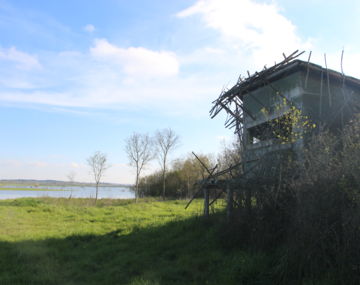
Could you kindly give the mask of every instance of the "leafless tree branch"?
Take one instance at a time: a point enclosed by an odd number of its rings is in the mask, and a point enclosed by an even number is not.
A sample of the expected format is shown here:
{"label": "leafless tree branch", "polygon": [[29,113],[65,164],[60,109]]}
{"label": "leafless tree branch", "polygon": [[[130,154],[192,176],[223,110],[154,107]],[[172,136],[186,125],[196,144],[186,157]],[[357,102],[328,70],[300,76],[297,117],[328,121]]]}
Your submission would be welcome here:
{"label": "leafless tree branch", "polygon": [[91,173],[95,181],[96,186],[96,190],[95,203],[95,205],[98,197],[98,188],[100,181],[104,174],[104,173],[110,166],[108,165],[107,158],[106,154],[103,153],[97,150],[94,154],[87,159],[87,163],[90,167],[91,169]]}
{"label": "leafless tree branch", "polygon": [[139,196],[139,181],[141,172],[146,166],[153,158],[153,144],[151,139],[148,134],[133,133],[130,137],[126,139],[125,144],[125,150],[127,154],[129,161],[130,166],[133,166],[136,170],[135,193],[136,201]]}
{"label": "leafless tree branch", "polygon": [[161,167],[163,184],[163,189],[162,193],[163,199],[165,199],[166,189],[166,177],[167,165],[169,153],[173,150],[179,145],[180,141],[179,137],[171,128],[167,128],[156,132],[155,136],[155,140],[156,154],[158,158]]}

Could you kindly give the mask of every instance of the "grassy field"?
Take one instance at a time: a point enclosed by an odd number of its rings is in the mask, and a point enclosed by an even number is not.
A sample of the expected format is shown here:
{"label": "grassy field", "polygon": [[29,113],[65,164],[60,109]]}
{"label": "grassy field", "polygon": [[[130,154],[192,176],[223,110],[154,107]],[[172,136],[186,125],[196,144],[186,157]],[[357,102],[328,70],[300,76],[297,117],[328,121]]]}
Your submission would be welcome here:
{"label": "grassy field", "polygon": [[[184,210],[185,201],[176,201],[158,202],[154,200],[141,201],[137,204],[128,200],[100,200],[96,207],[90,199],[58,199],[52,198],[30,199],[0,200],[0,284],[158,284],[238,284],[240,270],[247,270],[253,274],[254,258],[238,252],[226,252],[219,247],[214,236],[216,229],[216,217],[205,224],[199,216],[201,212],[201,204],[198,200],[188,210]],[[243,268],[233,268],[242,264]],[[245,278],[253,278],[244,274]],[[259,263],[255,267],[260,269]]]}
{"label": "grassy field", "polygon": [[215,208],[211,219],[205,221],[200,215],[202,210],[201,201],[195,201],[188,210],[184,210],[185,201],[170,201],[142,200],[136,204],[131,200],[99,200],[95,207],[93,200],[83,199],[43,198],[39,199],[24,198],[15,200],[0,200],[0,284],[118,284],[141,285],[206,284],[274,284],[271,272],[275,272],[273,256],[227,247],[221,234],[222,224],[224,220],[220,205]]}

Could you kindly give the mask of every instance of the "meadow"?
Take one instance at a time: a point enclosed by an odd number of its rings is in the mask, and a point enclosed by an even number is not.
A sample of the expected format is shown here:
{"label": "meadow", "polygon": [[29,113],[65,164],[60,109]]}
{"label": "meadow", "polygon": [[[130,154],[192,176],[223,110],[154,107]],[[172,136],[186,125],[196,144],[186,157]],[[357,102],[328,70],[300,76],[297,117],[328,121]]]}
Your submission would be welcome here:
{"label": "meadow", "polygon": [[210,280],[209,269],[222,261],[222,253],[210,250],[215,244],[207,242],[212,233],[200,220],[198,216],[201,212],[201,205],[199,201],[187,210],[184,210],[185,201],[176,201],[158,202],[154,200],[145,200],[135,203],[131,200],[99,200],[96,207],[91,199],[66,199],[46,198],[36,199],[25,198],[21,199],[0,201],[0,284],[196,284]]}
{"label": "meadow", "polygon": [[143,199],[136,203],[132,200],[99,199],[96,207],[92,199],[30,198],[0,201],[0,284],[114,284],[147,285],[197,284],[273,284],[274,262],[273,256],[241,249],[235,246],[230,246],[222,233],[224,225],[223,206],[222,202],[212,209],[211,219],[205,220],[201,216],[202,204],[200,200],[194,202],[188,210],[184,210],[186,201],[175,200],[169,201],[158,201],[154,199]]}

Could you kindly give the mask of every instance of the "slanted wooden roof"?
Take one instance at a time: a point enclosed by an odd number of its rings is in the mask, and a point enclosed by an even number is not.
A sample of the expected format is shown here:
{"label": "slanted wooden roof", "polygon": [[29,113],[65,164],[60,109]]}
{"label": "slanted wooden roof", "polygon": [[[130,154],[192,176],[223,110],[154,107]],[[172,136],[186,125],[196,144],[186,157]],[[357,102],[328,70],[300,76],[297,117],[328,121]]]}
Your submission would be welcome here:
{"label": "slanted wooden roof", "polygon": [[[235,126],[238,127],[243,121],[243,114],[245,113],[251,117],[253,116],[245,107],[243,103],[243,97],[252,91],[264,86],[268,86],[272,87],[271,82],[287,76],[300,70],[305,71],[309,76],[310,70],[312,75],[317,73],[326,72],[327,78],[334,79],[344,82],[348,85],[351,85],[360,88],[360,80],[353,77],[347,76],[342,73],[308,62],[296,59],[305,52],[296,51],[288,56],[283,55],[285,60],[267,69],[266,65],[262,71],[256,72],[252,75],[248,74],[248,78],[243,78],[240,76],[236,84],[231,88],[227,90],[223,90],[218,98],[213,102],[213,106],[210,111],[211,118],[215,117],[224,109],[228,116],[224,126],[231,128]],[[274,92],[278,93],[276,89]],[[284,97],[281,93],[279,95]]]}

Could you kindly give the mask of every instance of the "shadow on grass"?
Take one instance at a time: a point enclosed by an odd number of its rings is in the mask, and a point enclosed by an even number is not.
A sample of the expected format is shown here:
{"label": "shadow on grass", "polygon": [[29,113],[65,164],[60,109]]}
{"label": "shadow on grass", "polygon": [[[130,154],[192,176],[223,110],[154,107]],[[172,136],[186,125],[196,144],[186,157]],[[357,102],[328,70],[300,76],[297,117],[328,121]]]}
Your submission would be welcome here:
{"label": "shadow on grass", "polygon": [[[264,253],[251,251],[241,241],[241,232],[234,230],[234,225],[224,224],[225,218],[223,212],[218,212],[206,220],[200,217],[195,217],[184,220],[173,221],[159,226],[133,228],[130,234],[128,227],[124,233],[121,229],[101,235],[90,234],[86,235],[74,235],[63,238],[53,238],[10,242],[0,241],[0,285],[9,284],[13,285],[20,284],[108,284],[131,285],[220,284],[228,285],[237,284],[299,284],[303,285],[326,284],[337,284],[326,282],[279,282],[278,274],[283,268],[287,269],[287,265],[282,262],[281,256],[273,252]],[[75,199],[23,199],[0,201],[0,206],[10,206],[35,208],[39,206],[51,204],[58,206],[80,206],[87,207],[91,200]],[[134,201],[106,201],[95,207],[118,204],[126,205]],[[85,221],[92,221],[91,219],[79,220],[79,227]],[[59,223],[64,228],[65,224]]]}
{"label": "shadow on grass", "polygon": [[[201,284],[256,284],[239,282],[239,273],[243,277],[247,274],[248,278],[256,280],[261,272],[262,257],[257,258],[249,255],[223,251],[218,245],[216,236],[217,228],[217,216],[206,222],[198,217],[182,221],[171,222],[160,227],[136,229],[130,234],[122,235],[121,230],[111,232],[105,235],[93,235],[71,236],[64,239],[49,239],[33,241],[9,242],[0,242],[0,284],[129,284],[136,285]],[[251,260],[253,268],[246,269]]]}

